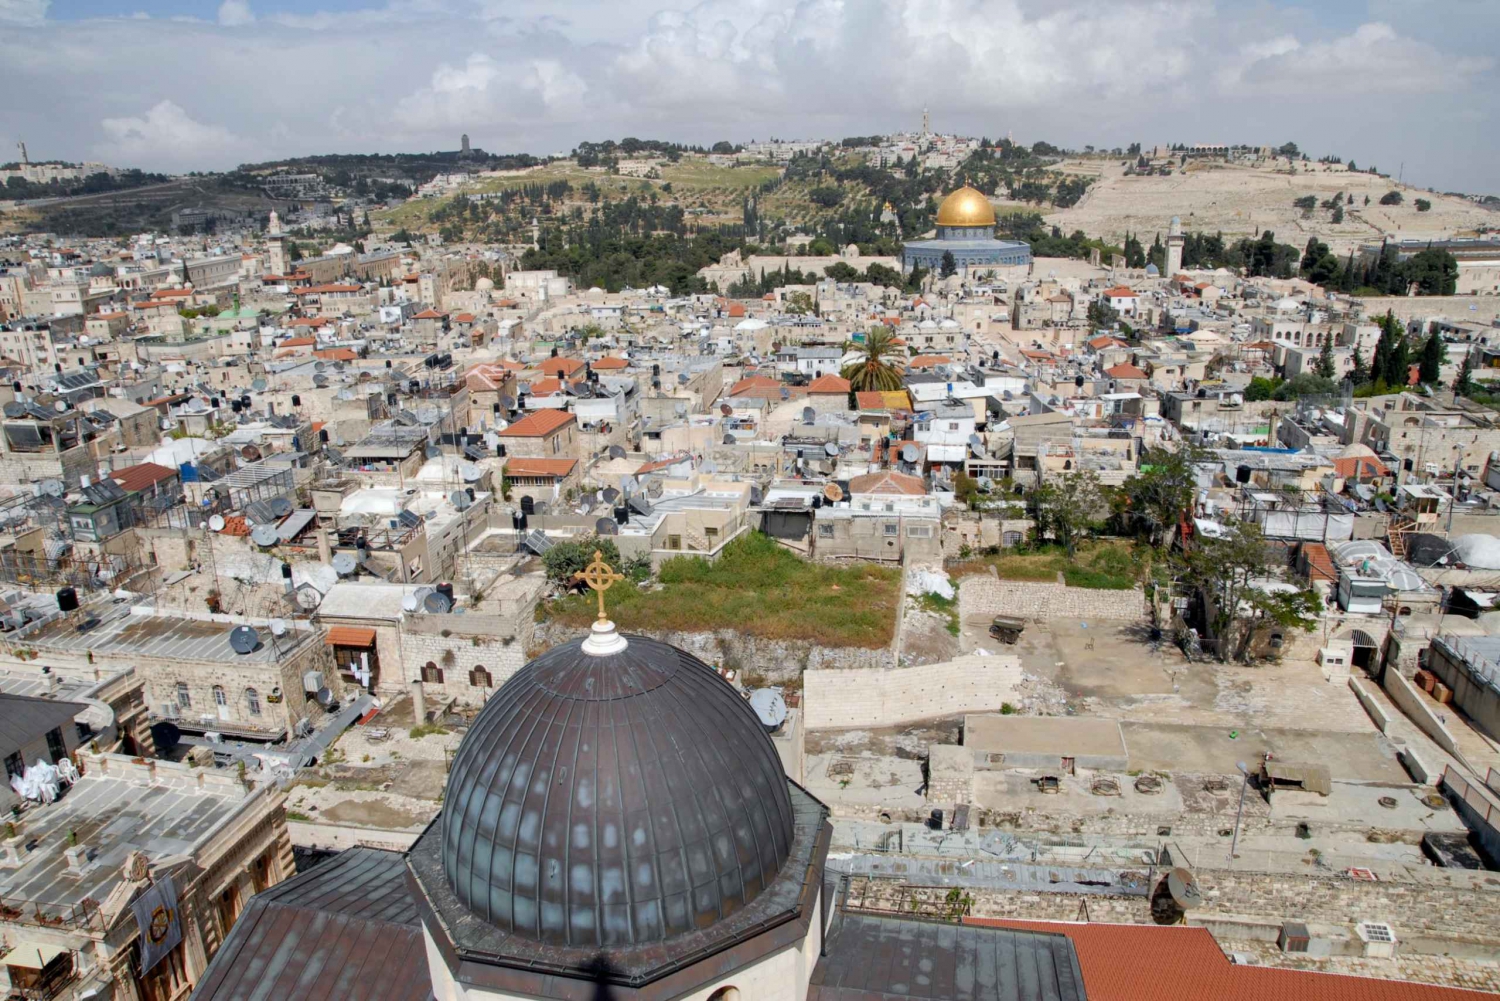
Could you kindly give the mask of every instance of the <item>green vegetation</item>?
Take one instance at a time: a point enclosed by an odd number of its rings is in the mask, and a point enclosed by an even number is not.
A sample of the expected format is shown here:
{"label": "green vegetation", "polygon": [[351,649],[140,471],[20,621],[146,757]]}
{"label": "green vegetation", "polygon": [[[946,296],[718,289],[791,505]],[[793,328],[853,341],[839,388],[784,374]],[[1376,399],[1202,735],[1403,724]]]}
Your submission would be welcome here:
{"label": "green vegetation", "polygon": [[4,185],[0,185],[0,200],[20,200],[40,198],[53,198],[124,191],[152,184],[166,183],[169,179],[166,175],[143,172],[137,169],[121,170],[114,176],[104,172],[95,173],[79,180],[44,183],[34,183],[17,176],[8,177]]}
{"label": "green vegetation", "polygon": [[[689,556],[670,558],[658,571],[658,586],[642,587],[623,582],[610,589],[606,603],[610,617],[624,631],[691,632],[730,629],[769,639],[805,640],[831,646],[882,647],[892,640],[897,600],[901,599],[901,572],[896,569],[863,565],[835,567],[807,562],[760,533],[751,533],[729,542],[716,562]],[[586,627],[598,613],[592,594],[570,595],[549,603],[541,614],[571,626]]]}
{"label": "green vegetation", "polygon": [[894,336],[890,328],[876,325],[865,336],[863,342],[856,345],[860,353],[860,358],[843,370],[842,377],[850,381],[853,392],[872,391],[891,391],[900,389],[903,384],[902,372],[891,363],[891,359],[898,351],[893,344]]}
{"label": "green vegetation", "polygon": [[1141,577],[1147,554],[1125,540],[1111,539],[1081,542],[1071,560],[1064,546],[1050,544],[992,552],[972,560],[950,564],[947,572],[956,580],[966,576],[989,572],[992,567],[1000,579],[1016,581],[1055,582],[1060,572],[1068,585],[1092,589],[1121,590],[1132,588]]}
{"label": "green vegetation", "polygon": [[286,820],[290,822],[309,822],[313,819],[308,815],[302,812],[294,810],[287,810],[285,814]]}
{"label": "green vegetation", "polygon": [[959,605],[957,595],[952,598],[947,598],[935,593],[924,593],[918,597],[917,602],[921,609],[944,617],[947,621],[945,627],[950,634],[956,636],[960,635],[960,626]]}
{"label": "green vegetation", "polygon": [[431,723],[424,723],[416,725],[409,730],[409,737],[414,740],[436,735],[442,735],[449,732],[445,727],[438,723],[435,722]]}
{"label": "green vegetation", "polygon": [[648,579],[650,575],[650,558],[643,554],[623,559],[614,541],[608,537],[586,536],[555,543],[543,556],[543,563],[548,579],[554,583],[571,586],[577,577],[594,559],[597,551],[602,560],[629,578],[638,582]]}

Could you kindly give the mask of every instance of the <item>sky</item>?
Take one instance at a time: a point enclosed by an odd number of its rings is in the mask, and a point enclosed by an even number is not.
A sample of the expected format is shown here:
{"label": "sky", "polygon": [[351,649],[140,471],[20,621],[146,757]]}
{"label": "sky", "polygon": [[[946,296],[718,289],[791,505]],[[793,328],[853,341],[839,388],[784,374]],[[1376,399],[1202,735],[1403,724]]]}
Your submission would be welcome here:
{"label": "sky", "polygon": [[0,161],[23,139],[33,159],[90,160],[171,172],[224,169],[242,163],[329,152],[415,152],[457,148],[461,133],[489,152],[565,153],[581,141],[633,136],[691,143],[877,134],[918,127],[926,106],[935,130],[1078,147],[1182,142],[1274,144],[1293,141],[1311,155],[1338,155],[1434,189],[1500,194],[1500,90],[1494,41],[1500,37],[1500,3],[1486,0],[775,0],[0,0]]}

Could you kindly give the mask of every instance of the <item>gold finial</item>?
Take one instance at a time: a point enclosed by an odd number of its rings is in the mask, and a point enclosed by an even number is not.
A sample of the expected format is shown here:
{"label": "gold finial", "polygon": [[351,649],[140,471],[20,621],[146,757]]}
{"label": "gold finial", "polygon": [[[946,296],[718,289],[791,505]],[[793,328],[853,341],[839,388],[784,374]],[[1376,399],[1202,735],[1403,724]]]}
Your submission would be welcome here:
{"label": "gold finial", "polygon": [[598,621],[608,622],[605,610],[604,593],[617,582],[626,579],[624,575],[615,572],[611,566],[603,561],[601,550],[595,550],[594,560],[582,571],[573,575],[573,580],[587,583],[597,594],[599,605]]}

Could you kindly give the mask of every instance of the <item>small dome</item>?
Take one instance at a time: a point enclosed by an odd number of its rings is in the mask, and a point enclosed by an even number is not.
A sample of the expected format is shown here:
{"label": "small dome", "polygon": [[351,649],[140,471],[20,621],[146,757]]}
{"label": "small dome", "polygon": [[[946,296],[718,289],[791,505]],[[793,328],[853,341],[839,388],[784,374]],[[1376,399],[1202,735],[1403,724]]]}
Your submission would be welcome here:
{"label": "small dome", "polygon": [[1145,272],[1147,276],[1157,276],[1161,273],[1159,269],[1153,262],[1147,265]]}
{"label": "small dome", "polygon": [[993,207],[986,196],[973,187],[966,185],[948,195],[940,205],[937,216],[938,226],[974,227],[983,226],[996,226],[996,217]]}
{"label": "small dome", "polygon": [[619,651],[592,655],[580,640],[564,644],[533,660],[495,693],[474,721],[453,760],[441,822],[442,865],[449,886],[472,915],[508,933],[547,944],[595,949],[657,943],[713,925],[746,906],[771,884],[790,855],[794,834],[791,794],[779,757],[753,709],[711,667],[681,650],[644,637],[631,635]]}
{"label": "small dome", "polygon": [[494,289],[495,285],[494,281],[487,277],[481,277],[475,282],[475,291],[488,291]]}
{"label": "small dome", "polygon": [[1486,534],[1471,534],[1460,537],[1455,544],[1455,554],[1464,564],[1473,569],[1488,570],[1500,570],[1500,538]]}

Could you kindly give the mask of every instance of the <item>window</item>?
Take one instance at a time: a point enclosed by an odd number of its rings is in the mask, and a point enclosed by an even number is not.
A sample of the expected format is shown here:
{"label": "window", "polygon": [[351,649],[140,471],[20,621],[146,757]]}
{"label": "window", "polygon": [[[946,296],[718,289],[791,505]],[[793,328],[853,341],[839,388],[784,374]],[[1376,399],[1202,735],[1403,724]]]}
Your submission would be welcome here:
{"label": "window", "polygon": [[178,706],[183,709],[191,708],[191,698],[188,685],[182,681],[176,684],[176,698]]}
{"label": "window", "polygon": [[213,697],[216,706],[224,707],[227,706],[227,698],[224,690],[222,686],[216,685],[213,688]]}
{"label": "window", "polygon": [[883,532],[885,536],[897,536],[899,533],[899,526],[895,523],[885,523],[883,526]]}
{"label": "window", "polygon": [[912,525],[908,526],[907,535],[910,538],[932,538],[932,526],[924,526]]}
{"label": "window", "polygon": [[818,534],[819,538],[830,539],[834,538],[834,526],[831,524],[820,524],[818,527]]}
{"label": "window", "polygon": [[680,535],[668,535],[667,540],[667,548],[670,550],[679,550],[682,548],[681,537]]}
{"label": "window", "polygon": [[437,666],[435,662],[429,661],[423,667],[421,671],[421,680],[425,683],[443,684],[443,670]]}
{"label": "window", "polygon": [[60,727],[56,727],[46,733],[46,741],[51,759],[54,764],[68,755],[62,732]]}
{"label": "window", "polygon": [[493,687],[493,680],[491,674],[481,665],[477,665],[470,671],[469,678],[471,686],[489,689]]}
{"label": "window", "polygon": [[256,688],[246,688],[245,695],[247,701],[249,714],[253,716],[257,716],[261,715],[261,702]]}
{"label": "window", "polygon": [[25,769],[25,765],[20,751],[16,751],[5,758],[4,764],[8,779],[23,776]]}

